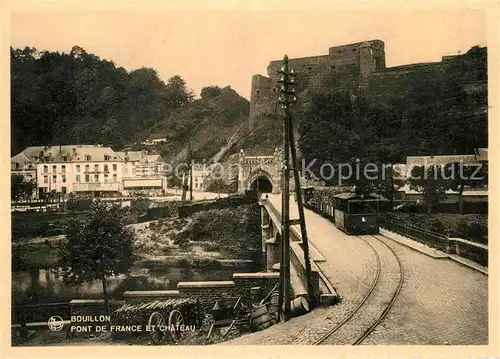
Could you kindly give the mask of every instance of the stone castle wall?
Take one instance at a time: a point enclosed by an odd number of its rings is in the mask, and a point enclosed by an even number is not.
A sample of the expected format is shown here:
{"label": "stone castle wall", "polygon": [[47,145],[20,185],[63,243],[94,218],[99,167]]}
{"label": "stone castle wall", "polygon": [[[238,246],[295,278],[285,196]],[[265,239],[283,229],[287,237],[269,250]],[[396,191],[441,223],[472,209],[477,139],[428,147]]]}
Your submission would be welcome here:
{"label": "stone castle wall", "polygon": [[[455,56],[448,56],[440,62],[404,65],[386,69],[385,50],[385,43],[380,40],[371,40],[366,42],[361,42],[329,48],[328,55],[289,59],[289,67],[296,71],[298,84],[296,88],[299,99],[305,89],[314,93],[333,86],[343,89],[352,90],[363,89],[369,97],[383,96],[387,94],[406,90],[416,76],[423,71],[439,71],[446,67],[447,62]],[[282,60],[271,61],[267,69],[267,77],[262,75],[254,75],[252,79],[250,114],[250,122],[251,126],[261,116],[276,113],[277,93],[272,89],[278,86],[277,82],[280,76],[278,72],[283,64]]]}

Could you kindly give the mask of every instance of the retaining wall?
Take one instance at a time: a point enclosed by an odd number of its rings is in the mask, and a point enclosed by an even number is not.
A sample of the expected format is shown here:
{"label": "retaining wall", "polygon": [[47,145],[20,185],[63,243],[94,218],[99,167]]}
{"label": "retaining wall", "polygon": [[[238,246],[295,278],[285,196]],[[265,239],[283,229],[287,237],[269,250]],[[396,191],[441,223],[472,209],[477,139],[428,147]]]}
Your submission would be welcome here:
{"label": "retaining wall", "polygon": [[[291,242],[290,246],[291,248],[290,253],[290,257],[291,263],[294,267],[297,274],[305,289],[307,289],[307,277],[305,265],[304,254],[301,244],[301,242]],[[320,278],[319,271],[315,263],[311,259],[311,271],[313,290],[314,296],[317,304],[319,302],[320,293],[319,282]]]}
{"label": "retaining wall", "polygon": [[255,287],[262,287],[261,292],[263,296],[267,295],[279,281],[279,273],[233,273],[233,281],[211,281],[189,282],[179,282],[177,286],[177,290],[157,291],[129,291],[124,293],[124,298],[126,303],[132,303],[142,301],[165,299],[176,297],[181,297],[198,299],[205,309],[211,308],[217,300],[241,296],[246,298],[250,298],[250,288]]}

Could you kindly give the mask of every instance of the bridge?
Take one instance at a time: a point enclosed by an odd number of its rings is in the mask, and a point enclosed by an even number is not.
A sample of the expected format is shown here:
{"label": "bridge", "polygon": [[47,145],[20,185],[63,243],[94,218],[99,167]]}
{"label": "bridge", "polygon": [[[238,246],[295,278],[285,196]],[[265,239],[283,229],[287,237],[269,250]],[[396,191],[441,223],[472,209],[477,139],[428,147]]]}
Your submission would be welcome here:
{"label": "bridge", "polygon": [[[298,324],[290,325],[290,330],[269,328],[266,338],[276,335],[276,342],[283,344],[375,344],[479,345],[488,343],[488,276],[477,263],[465,260],[455,261],[444,253],[382,228],[380,235],[352,236],[338,230],[330,220],[306,208],[305,218],[310,246],[310,255],[315,293],[320,299],[320,305],[337,304],[324,311],[323,307],[312,312],[309,320],[305,317],[302,328]],[[268,271],[276,271],[276,265],[280,260],[281,226],[281,195],[270,193],[260,199],[261,212],[262,248]],[[290,252],[292,287],[295,296],[306,294],[300,225],[293,225],[290,231],[291,248]],[[227,342],[230,344],[257,344],[264,340],[261,332]],[[298,208],[292,196],[290,202],[290,219],[298,218]]]}

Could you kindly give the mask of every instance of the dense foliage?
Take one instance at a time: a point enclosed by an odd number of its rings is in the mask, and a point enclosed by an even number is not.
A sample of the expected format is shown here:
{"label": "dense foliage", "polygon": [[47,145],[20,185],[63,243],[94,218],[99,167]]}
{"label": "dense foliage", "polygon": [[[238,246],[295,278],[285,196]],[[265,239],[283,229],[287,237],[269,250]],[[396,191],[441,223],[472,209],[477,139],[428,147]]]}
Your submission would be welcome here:
{"label": "dense foliage", "polygon": [[387,218],[404,224],[407,226],[419,228],[451,237],[456,237],[474,241],[485,244],[488,244],[488,234],[487,215],[475,214],[460,215],[454,214],[422,214],[393,212],[386,214]]}
{"label": "dense foliage", "polygon": [[300,117],[299,134],[299,147],[306,162],[318,161],[314,168],[317,174],[322,163],[341,163],[352,162],[355,157],[363,162],[403,163],[406,156],[416,155],[461,154],[472,154],[476,148],[487,147],[487,72],[485,48],[473,47],[469,52],[449,62],[445,67],[421,72],[407,84],[405,91],[398,93],[388,93],[384,96],[374,97],[365,97],[362,92],[356,89],[344,90],[340,87],[333,87],[328,91],[305,96],[302,100],[303,104],[296,114]]}
{"label": "dense foliage", "polygon": [[134,261],[133,243],[136,239],[135,234],[130,228],[126,227],[128,220],[128,212],[118,204],[110,204],[96,200],[82,218],[72,217],[67,223],[65,234],[66,238],[60,249],[60,263],[63,269],[64,280],[73,283],[80,283],[98,279],[102,281],[105,305],[108,310],[108,298],[106,277],[115,275],[128,273]]}
{"label": "dense foliage", "polygon": [[12,142],[11,147],[12,154],[17,153],[27,146],[63,143],[99,143],[117,148],[146,136],[149,128],[175,110],[193,100],[193,93],[188,89],[184,80],[179,76],[172,76],[165,85],[153,68],[141,68],[128,72],[122,67],[116,67],[112,61],[105,60],[87,52],[78,46],[74,46],[70,53],[64,53],[44,51],[38,52],[35,48],[11,49]]}
{"label": "dense foliage", "polygon": [[21,175],[16,174],[11,176],[11,199],[15,202],[23,199],[25,200],[29,200],[33,194],[37,187],[36,181],[32,180],[28,181],[25,177]]}

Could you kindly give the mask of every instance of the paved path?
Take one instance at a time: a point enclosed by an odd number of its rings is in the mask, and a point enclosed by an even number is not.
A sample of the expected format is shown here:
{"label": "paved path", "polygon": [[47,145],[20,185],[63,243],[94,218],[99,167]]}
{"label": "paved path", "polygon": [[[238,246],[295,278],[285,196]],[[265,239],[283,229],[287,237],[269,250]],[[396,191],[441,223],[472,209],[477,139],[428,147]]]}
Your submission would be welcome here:
{"label": "paved path", "polygon": [[[400,344],[445,345],[488,344],[488,276],[451,260],[435,258],[385,237],[379,237],[395,251],[403,265],[405,281],[401,292],[389,314],[373,333],[368,336],[362,344]],[[366,294],[375,277],[376,261],[373,250],[364,242],[355,236],[349,236],[337,229],[331,222],[309,210],[305,209],[306,224],[310,241],[327,261],[316,263],[334,286],[341,298],[341,303],[331,307],[319,308],[308,314],[274,326],[264,331],[247,335],[224,343],[232,345],[245,344],[312,344],[318,340],[318,336],[339,323],[353,311]],[[281,196],[270,195],[269,200],[277,209],[281,211]],[[291,218],[298,218],[296,204],[291,197],[290,206]],[[350,335],[344,331],[342,337],[338,336],[332,339],[332,343],[339,343]],[[367,311],[380,312],[380,302],[375,302]],[[392,265],[394,273],[398,272],[396,266]]]}

